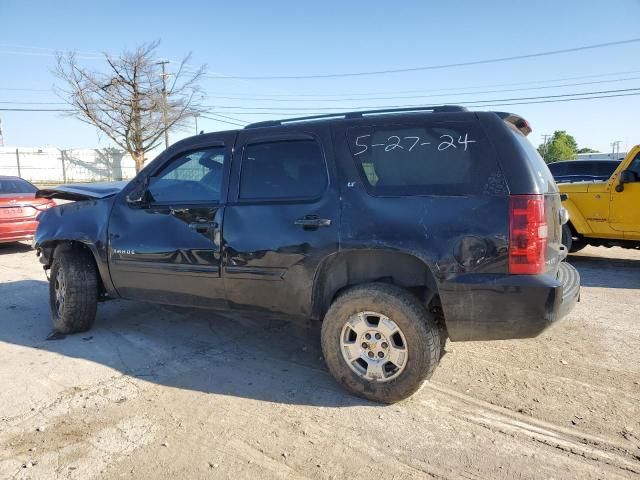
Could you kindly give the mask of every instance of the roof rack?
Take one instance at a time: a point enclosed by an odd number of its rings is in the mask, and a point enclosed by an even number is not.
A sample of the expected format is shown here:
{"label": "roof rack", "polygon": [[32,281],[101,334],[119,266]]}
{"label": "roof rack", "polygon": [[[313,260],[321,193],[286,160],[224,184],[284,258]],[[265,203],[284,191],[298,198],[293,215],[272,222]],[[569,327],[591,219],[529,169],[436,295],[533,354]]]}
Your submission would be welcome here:
{"label": "roof rack", "polygon": [[465,107],[453,105],[440,105],[438,106],[408,107],[403,108],[385,109],[358,111],[338,113],[333,113],[321,115],[283,119],[279,120],[272,120],[252,123],[244,127],[245,129],[262,127],[279,126],[288,123],[301,122],[328,119],[337,118],[351,119],[356,118],[362,118],[370,115],[387,114],[404,112],[408,113],[413,112],[424,112],[443,113],[469,111]]}

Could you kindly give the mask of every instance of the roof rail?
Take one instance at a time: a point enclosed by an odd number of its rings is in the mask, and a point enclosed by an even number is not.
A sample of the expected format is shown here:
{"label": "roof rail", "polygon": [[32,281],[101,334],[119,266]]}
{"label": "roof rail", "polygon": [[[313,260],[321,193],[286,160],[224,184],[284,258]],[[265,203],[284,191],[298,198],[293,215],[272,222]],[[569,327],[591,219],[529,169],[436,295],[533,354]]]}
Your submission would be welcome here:
{"label": "roof rail", "polygon": [[252,123],[244,127],[245,129],[262,127],[279,126],[288,123],[310,121],[337,118],[351,119],[356,118],[362,118],[366,116],[373,115],[397,113],[425,112],[442,113],[468,111],[466,107],[453,105],[441,105],[437,106],[409,107],[402,108],[386,109],[347,112],[301,117],[292,118],[277,120],[272,120]]}

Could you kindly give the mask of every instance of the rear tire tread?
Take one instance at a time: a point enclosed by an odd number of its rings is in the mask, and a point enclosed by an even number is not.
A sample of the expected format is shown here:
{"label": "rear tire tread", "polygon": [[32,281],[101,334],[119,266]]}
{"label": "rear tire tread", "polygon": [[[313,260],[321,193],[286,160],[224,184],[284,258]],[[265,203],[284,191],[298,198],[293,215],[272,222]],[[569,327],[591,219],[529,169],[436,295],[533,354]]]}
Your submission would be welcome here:
{"label": "rear tire tread", "polygon": [[[327,365],[334,378],[353,394],[374,401],[385,403],[393,403],[406,399],[421,389],[426,381],[431,377],[440,359],[441,342],[439,329],[433,316],[417,298],[409,292],[395,285],[379,283],[370,283],[353,287],[342,294],[334,301],[326,315],[322,327],[322,348]],[[387,382],[370,382],[358,376],[345,362],[340,351],[339,336],[348,316],[366,310],[376,311],[388,316],[401,328],[409,345],[409,355],[406,367],[400,376]]]}

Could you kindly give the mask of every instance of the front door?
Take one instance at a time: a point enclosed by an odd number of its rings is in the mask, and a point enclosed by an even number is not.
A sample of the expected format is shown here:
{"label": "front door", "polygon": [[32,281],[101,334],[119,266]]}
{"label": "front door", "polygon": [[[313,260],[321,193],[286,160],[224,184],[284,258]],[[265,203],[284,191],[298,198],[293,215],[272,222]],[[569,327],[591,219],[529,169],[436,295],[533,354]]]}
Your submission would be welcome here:
{"label": "front door", "polygon": [[338,250],[339,212],[339,199],[333,166],[330,132],[323,127],[307,134],[267,134],[249,129],[240,132],[234,155],[229,201],[225,214],[224,239],[224,277],[228,301],[232,304],[301,316],[309,315],[314,276],[321,260]]}
{"label": "front door", "polygon": [[221,247],[220,238],[229,161],[233,138],[207,136],[207,141],[177,151],[148,175],[146,193],[141,202],[132,202],[126,190],[117,198],[110,218],[109,229],[110,273],[116,290],[124,298],[187,306],[211,307],[226,306],[226,301],[221,276]]}
{"label": "front door", "polygon": [[624,184],[624,188],[621,192],[617,192],[614,184],[611,189],[611,210],[610,221],[611,227],[615,230],[624,232],[625,239],[636,240],[640,240],[640,152],[638,152],[626,169],[635,173],[636,181]]}

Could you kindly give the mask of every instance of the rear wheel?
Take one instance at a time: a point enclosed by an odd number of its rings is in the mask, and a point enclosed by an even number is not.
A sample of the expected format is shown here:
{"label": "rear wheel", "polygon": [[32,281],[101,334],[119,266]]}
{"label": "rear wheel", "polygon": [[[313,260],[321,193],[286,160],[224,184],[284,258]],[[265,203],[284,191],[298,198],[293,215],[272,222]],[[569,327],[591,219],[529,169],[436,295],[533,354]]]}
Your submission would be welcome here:
{"label": "rear wheel", "polygon": [[51,269],[49,288],[50,308],[54,330],[63,333],[73,333],[85,331],[91,328],[95,320],[98,296],[98,289],[97,274],[94,262],[89,252],[82,250],[67,250],[55,256]]}
{"label": "rear wheel", "polygon": [[322,328],[322,348],[327,365],[334,378],[353,394],[378,402],[393,403],[404,399],[418,391],[432,374],[439,360],[441,346],[438,327],[433,317],[414,295],[394,285],[373,283],[353,287],[338,297],[331,306],[325,317]]}

